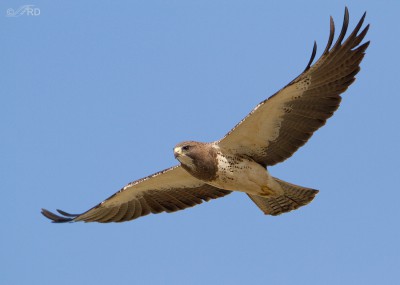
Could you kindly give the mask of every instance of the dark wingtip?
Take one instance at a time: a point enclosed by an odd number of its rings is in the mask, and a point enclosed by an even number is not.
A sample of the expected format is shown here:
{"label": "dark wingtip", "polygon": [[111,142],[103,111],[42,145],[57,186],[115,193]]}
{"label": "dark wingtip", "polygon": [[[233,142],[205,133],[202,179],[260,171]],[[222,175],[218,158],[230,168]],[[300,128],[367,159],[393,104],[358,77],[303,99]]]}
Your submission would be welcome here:
{"label": "dark wingtip", "polygon": [[334,20],[332,16],[330,16],[330,32],[328,42],[325,49],[323,53],[323,55],[326,55],[328,53],[331,46],[333,42],[334,38],[335,31],[335,27]]}
{"label": "dark wingtip", "polygon": [[74,218],[78,216],[80,214],[71,214],[66,212],[59,209],[56,209],[57,212],[64,216],[68,217],[72,217]]}
{"label": "dark wingtip", "polygon": [[334,50],[340,47],[343,40],[346,34],[348,28],[349,22],[349,12],[347,6],[346,6],[343,20],[342,29],[336,42],[333,48],[332,49]]}
{"label": "dark wingtip", "polygon": [[347,6],[345,6],[344,17],[344,21],[347,21],[348,23],[349,17],[349,11]]}
{"label": "dark wingtip", "polygon": [[[334,38],[335,32],[335,24],[332,16],[330,16],[330,32],[328,42],[321,56],[326,56],[332,51],[339,49],[342,45],[349,44],[356,46],[362,41],[366,34],[369,28],[369,24],[365,27],[359,35],[357,35],[365,19],[367,12],[364,12],[360,20],[352,33],[348,38],[345,43],[342,43],[346,35],[349,23],[349,12],[347,6],[345,8],[342,28],[338,37],[333,47],[332,46]],[[316,42],[314,42],[314,46],[311,57],[304,71],[303,72],[307,71],[311,66],[313,62],[316,52]],[[368,45],[366,43],[364,50]]]}
{"label": "dark wingtip", "polygon": [[[72,214],[70,218],[59,216],[47,210],[42,208],[41,210],[41,214],[52,221],[54,223],[62,223],[69,222],[73,221]],[[57,211],[62,214],[63,211]],[[65,216],[67,216],[66,214]]]}
{"label": "dark wingtip", "polygon": [[313,50],[312,49],[312,54],[308,63],[304,71],[304,72],[308,70],[310,68],[313,61],[316,55],[317,49],[317,45],[316,41],[314,41]]}

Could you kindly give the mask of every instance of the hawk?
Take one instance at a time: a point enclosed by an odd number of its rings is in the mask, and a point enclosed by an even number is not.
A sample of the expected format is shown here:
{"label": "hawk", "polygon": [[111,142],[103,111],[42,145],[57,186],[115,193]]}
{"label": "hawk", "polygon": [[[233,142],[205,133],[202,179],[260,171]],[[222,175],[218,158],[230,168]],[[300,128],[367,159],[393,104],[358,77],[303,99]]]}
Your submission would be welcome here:
{"label": "hawk", "polygon": [[342,29],[334,45],[335,24],[330,16],[330,33],[327,45],[320,58],[313,64],[316,53],[316,42],[314,45],[311,57],[305,69],[301,74],[282,89],[256,106],[251,112],[220,140],[209,143],[190,141],[180,143],[174,147],[174,155],[180,164],[128,184],[112,196],[82,214],[70,214],[57,209],[60,216],[42,208],[42,215],[57,223],[82,221],[106,223],[129,221],[151,213],[173,212],[197,205],[205,201],[222,197],[234,191],[245,192],[256,205],[267,215],[277,215],[294,210],[311,202],[319,191],[292,184],[271,176],[266,169],[287,159],[313,135],[338,108],[341,100],[341,95],[353,82],[370,41],[361,44],[370,26],[368,25],[360,31],[364,21],[365,13],[349,36],[345,39],[349,21],[349,14],[346,7]]}

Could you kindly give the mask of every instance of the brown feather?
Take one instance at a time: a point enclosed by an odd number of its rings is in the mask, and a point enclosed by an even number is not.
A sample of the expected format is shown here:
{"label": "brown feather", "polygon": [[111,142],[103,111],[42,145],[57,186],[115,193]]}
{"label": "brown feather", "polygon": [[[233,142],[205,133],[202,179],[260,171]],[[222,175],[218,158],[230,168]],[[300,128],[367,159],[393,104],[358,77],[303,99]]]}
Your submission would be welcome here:
{"label": "brown feather", "polygon": [[173,167],[129,184],[120,191],[96,206],[82,214],[72,214],[59,210],[60,216],[42,208],[42,214],[56,223],[71,222],[77,221],[109,223],[110,222],[122,222],[132,220],[152,213],[173,212],[185,209],[200,204],[204,201],[207,201],[225,196],[231,192],[208,185],[193,177],[180,167]]}
{"label": "brown feather", "polygon": [[341,101],[341,94],[354,82],[355,76],[360,70],[359,65],[363,58],[369,42],[360,45],[368,30],[369,24],[359,33],[365,18],[364,14],[348,38],[344,41],[349,22],[349,15],[346,7],[341,33],[331,49],[334,38],[335,25],[331,17],[330,22],[330,33],[327,45],[322,55],[315,64],[310,65],[315,55],[315,46],[311,58],[304,72],[277,93],[261,103],[244,119],[229,132],[218,144],[221,148],[249,156],[259,163],[265,166],[273,165],[283,161],[288,158],[311,137],[314,132],[325,124],[327,119],[331,117],[338,108]]}

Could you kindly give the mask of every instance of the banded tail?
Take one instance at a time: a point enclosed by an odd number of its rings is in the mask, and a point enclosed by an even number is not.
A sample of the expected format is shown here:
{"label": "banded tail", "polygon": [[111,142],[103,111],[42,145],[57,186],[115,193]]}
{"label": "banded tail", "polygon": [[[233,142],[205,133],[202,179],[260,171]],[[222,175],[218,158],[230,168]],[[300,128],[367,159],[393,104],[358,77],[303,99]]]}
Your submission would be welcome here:
{"label": "banded tail", "polygon": [[272,197],[268,198],[260,196],[247,194],[250,198],[264,213],[264,214],[276,216],[299,208],[311,202],[319,191],[314,189],[303,187],[286,182],[281,180],[277,178],[274,178],[280,185],[284,191],[283,195],[276,197]]}

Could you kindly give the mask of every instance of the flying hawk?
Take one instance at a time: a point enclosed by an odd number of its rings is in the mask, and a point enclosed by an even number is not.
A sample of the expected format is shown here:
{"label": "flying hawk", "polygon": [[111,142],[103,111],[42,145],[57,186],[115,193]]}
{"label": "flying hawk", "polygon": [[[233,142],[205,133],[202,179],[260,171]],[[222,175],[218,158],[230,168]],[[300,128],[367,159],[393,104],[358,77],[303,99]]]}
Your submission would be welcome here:
{"label": "flying hawk", "polygon": [[267,170],[268,166],[274,165],[287,159],[300,147],[305,144],[314,132],[325,124],[326,120],[338,109],[341,99],[341,95],[353,82],[360,69],[359,65],[370,42],[361,43],[367,33],[369,24],[360,32],[366,14],[364,14],[351,34],[344,40],[349,21],[349,15],[346,7],[342,31],[332,48],[335,30],[333,19],[330,16],[330,33],[327,45],[319,60],[312,65],[316,52],[316,43],[314,45],[311,57],[304,71],[284,88],[259,104],[221,140],[209,143],[190,141],[180,143],[174,147],[174,156],[181,164],[128,184],[109,198],[82,214],[70,214],[57,209],[60,216],[42,208],[42,214],[56,223],[81,221],[88,222],[122,222],[132,220],[150,213],[173,212],[197,205],[205,201],[225,196],[233,191],[245,192],[256,205],[267,215],[277,215],[294,210],[311,202],[319,191],[286,182],[271,176]]}

